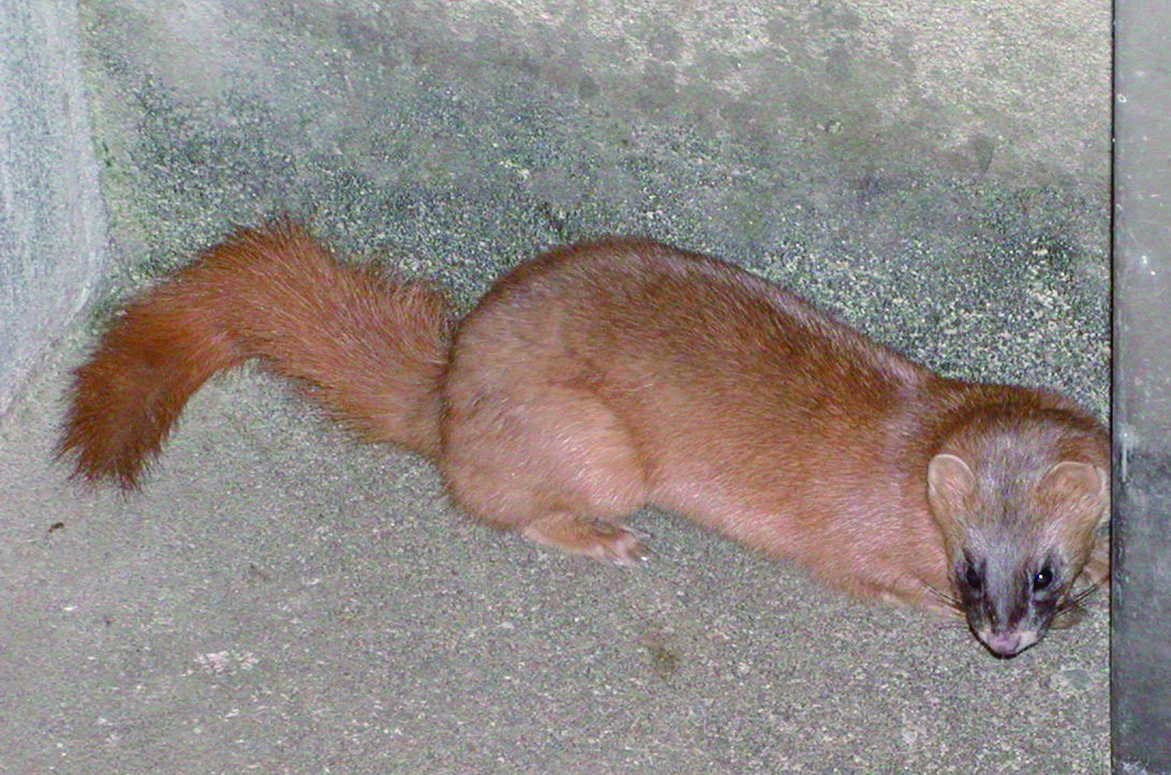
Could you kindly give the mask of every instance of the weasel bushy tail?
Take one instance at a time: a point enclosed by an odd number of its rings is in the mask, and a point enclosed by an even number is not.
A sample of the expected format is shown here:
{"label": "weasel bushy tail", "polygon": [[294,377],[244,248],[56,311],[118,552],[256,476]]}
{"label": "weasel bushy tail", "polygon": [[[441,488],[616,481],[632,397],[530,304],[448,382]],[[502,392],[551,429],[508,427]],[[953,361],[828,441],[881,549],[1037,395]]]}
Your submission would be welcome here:
{"label": "weasel bushy tail", "polygon": [[157,287],[140,295],[110,327],[90,360],[74,372],[73,394],[59,451],[74,456],[78,475],[91,480],[114,479],[124,488],[134,488],[145,464],[157,453],[189,397],[213,374],[257,357],[273,372],[296,380],[337,419],[371,441],[390,441],[431,457],[438,453],[441,381],[448,357],[449,318],[441,293],[424,283],[392,281],[372,270],[343,266],[299,225],[283,221],[259,229],[239,231]]}

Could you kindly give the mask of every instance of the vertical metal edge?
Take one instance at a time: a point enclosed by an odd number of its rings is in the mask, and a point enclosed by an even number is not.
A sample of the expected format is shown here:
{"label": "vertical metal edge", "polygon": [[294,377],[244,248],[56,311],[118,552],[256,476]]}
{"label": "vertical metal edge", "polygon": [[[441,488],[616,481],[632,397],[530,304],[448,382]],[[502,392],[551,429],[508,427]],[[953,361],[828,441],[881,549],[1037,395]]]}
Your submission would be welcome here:
{"label": "vertical metal edge", "polygon": [[1116,0],[1114,5],[1113,196],[1113,310],[1112,429],[1114,446],[1113,527],[1114,571],[1111,598],[1111,718],[1112,758],[1114,773],[1171,773],[1171,562],[1171,428],[1171,5],[1162,0]]}

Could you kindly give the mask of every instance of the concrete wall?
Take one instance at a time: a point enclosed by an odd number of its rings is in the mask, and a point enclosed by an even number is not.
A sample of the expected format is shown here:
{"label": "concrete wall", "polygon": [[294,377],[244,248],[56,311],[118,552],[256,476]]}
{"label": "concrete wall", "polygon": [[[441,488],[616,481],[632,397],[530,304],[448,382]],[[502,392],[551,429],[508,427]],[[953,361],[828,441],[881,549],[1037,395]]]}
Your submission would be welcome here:
{"label": "concrete wall", "polygon": [[[1100,408],[1105,406],[1108,150],[1109,4],[1069,0],[1044,6],[970,2],[948,9],[929,2],[717,3],[403,2],[381,8],[355,3],[103,1],[82,4],[82,46],[118,268],[107,288],[131,287],[237,223],[291,210],[346,247],[385,253],[408,268],[443,276],[469,299],[500,267],[551,243],[604,232],[641,232],[722,254],[786,281],[921,359],[976,377],[1053,379]],[[78,79],[72,8],[28,1],[4,6],[3,215],[0,296],[0,408],[95,283],[104,239]],[[1052,362],[1065,349],[1079,373]],[[973,346],[984,355],[964,364]]]}
{"label": "concrete wall", "polygon": [[9,408],[20,387],[51,343],[62,334],[102,271],[105,231],[79,63],[76,9],[72,4],[14,0],[0,4],[0,416]]}
{"label": "concrete wall", "polygon": [[290,210],[342,245],[442,279],[469,300],[503,267],[550,244],[601,233],[640,232],[723,255],[788,283],[885,339],[955,374],[1056,383],[1104,410],[1107,382],[1109,3],[1066,0],[1045,5],[967,2],[945,6],[925,0],[798,3],[678,2],[581,3],[490,0],[392,3],[240,2],[191,3],[102,0],[83,4],[83,45],[122,285],[132,285],[219,236],[231,224]]}

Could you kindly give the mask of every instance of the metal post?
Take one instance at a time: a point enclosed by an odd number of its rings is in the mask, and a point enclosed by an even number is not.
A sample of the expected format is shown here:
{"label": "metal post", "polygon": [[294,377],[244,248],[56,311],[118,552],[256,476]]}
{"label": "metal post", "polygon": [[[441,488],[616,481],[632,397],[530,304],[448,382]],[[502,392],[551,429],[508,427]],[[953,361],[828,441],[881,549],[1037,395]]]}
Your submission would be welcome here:
{"label": "metal post", "polygon": [[1114,382],[1113,415],[1115,457],[1113,538],[1115,555],[1112,620],[1112,734],[1115,773],[1171,773],[1171,4],[1163,0],[1118,0],[1115,7]]}

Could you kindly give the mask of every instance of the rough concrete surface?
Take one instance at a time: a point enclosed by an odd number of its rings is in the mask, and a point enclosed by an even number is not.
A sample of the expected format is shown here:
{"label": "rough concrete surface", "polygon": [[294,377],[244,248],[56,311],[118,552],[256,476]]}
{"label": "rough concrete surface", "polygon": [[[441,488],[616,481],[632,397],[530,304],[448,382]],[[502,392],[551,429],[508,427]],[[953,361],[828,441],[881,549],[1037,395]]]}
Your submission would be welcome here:
{"label": "rough concrete surface", "polygon": [[451,510],[430,467],[397,451],[358,445],[317,417],[288,387],[251,368],[215,379],[197,395],[141,494],[79,489],[51,457],[68,369],[80,362],[113,303],[238,224],[292,211],[341,250],[440,281],[463,308],[506,266],[557,242],[610,232],[646,234],[721,255],[804,293],[879,338],[952,375],[1057,386],[1104,413],[1108,394],[1107,316],[1109,4],[968,4],[949,10],[924,2],[699,3],[405,2],[391,4],[223,1],[200,4],[106,0],[83,3],[81,44],[115,264],[92,314],[0,423],[0,693],[0,771],[105,773],[1105,773],[1109,762],[1105,602],[1084,622],[1007,663],[991,659],[962,628],[911,612],[857,604],[813,584],[795,567],[768,562],[668,515],[640,513],[634,524],[652,534],[653,561],[633,571],[558,556],[472,523]]}
{"label": "rough concrete surface", "polygon": [[0,414],[7,410],[38,362],[75,317],[101,275],[105,258],[105,222],[97,181],[97,170],[80,70],[77,9],[70,3],[48,3],[14,0],[0,4]]}

